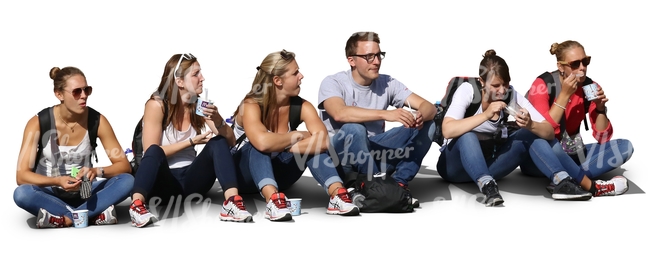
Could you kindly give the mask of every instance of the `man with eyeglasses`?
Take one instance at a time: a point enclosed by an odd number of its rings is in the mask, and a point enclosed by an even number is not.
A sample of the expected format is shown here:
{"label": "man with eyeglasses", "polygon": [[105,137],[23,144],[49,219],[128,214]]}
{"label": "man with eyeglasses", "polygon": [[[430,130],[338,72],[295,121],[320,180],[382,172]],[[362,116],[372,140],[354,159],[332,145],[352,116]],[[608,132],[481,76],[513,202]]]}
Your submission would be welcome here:
{"label": "man with eyeglasses", "polygon": [[[340,164],[346,175],[355,172],[362,174],[380,176],[388,173],[402,187],[408,191],[408,184],[419,171],[422,161],[433,141],[434,126],[433,119],[437,111],[434,105],[411,91],[403,84],[391,76],[378,73],[386,53],[379,48],[380,40],[376,32],[356,32],[348,39],[345,49],[347,60],[351,69],[328,76],[322,81],[319,92],[318,106],[321,111],[321,118],[327,127],[331,140],[331,144],[339,157],[332,155],[336,164]],[[386,131],[386,121],[399,123],[402,125]],[[413,198],[412,203],[414,208],[419,207],[419,202]],[[390,105],[396,109],[388,110]]]}

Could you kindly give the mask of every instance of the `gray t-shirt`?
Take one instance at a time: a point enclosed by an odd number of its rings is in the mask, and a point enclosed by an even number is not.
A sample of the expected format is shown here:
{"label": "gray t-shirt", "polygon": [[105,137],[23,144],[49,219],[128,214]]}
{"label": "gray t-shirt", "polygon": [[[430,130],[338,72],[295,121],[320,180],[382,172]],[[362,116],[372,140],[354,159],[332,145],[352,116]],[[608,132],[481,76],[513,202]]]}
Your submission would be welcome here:
{"label": "gray t-shirt", "polygon": [[[322,82],[320,86],[318,100],[318,107],[320,111],[320,116],[326,127],[330,136],[332,136],[340,129],[343,124],[334,120],[324,109],[323,102],[329,98],[334,97],[342,98],[347,106],[354,106],[369,109],[385,110],[390,106],[398,108],[403,107],[407,97],[413,93],[406,86],[394,78],[388,75],[380,74],[378,78],[373,81],[370,86],[362,86],[356,83],[352,77],[351,70],[337,73],[326,77]],[[372,136],[385,132],[385,121],[379,119],[378,121],[358,122],[363,124],[367,127],[368,136]]]}

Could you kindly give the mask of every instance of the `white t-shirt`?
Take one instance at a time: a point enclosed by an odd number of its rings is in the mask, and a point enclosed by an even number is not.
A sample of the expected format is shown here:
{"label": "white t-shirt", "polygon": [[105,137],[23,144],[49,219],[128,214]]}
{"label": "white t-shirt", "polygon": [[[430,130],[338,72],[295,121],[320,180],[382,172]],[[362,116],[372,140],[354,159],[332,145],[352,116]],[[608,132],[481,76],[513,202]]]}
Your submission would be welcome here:
{"label": "white t-shirt", "polygon": [[[463,119],[466,111],[470,105],[474,96],[474,89],[470,83],[464,81],[458,88],[453,96],[451,104],[446,112],[445,117],[449,117],[458,120]],[[516,99],[516,103],[520,106],[528,110],[531,118],[534,122],[543,122],[545,119],[533,106],[526,98],[515,90],[514,87],[510,86],[512,90],[513,99]],[[501,120],[491,121],[493,120],[488,120],[471,130],[472,132],[492,134],[498,131],[500,131],[498,122]],[[481,106],[474,115],[480,114],[484,112]],[[499,118],[500,119],[504,116],[508,116],[510,115],[502,111]],[[447,139],[444,143],[448,143],[452,139]]]}

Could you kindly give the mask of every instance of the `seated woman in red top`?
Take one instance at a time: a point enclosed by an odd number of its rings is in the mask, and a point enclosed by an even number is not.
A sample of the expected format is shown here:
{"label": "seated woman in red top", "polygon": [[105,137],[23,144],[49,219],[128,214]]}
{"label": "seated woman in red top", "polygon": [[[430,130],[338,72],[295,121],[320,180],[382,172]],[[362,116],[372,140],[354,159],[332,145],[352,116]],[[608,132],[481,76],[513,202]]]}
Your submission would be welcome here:
{"label": "seated woman in red top", "polygon": [[[588,171],[585,177],[580,183],[583,188],[590,191],[594,196],[617,195],[624,194],[628,190],[627,179],[622,176],[617,176],[608,181],[599,180],[591,181],[601,175],[619,167],[630,159],[633,153],[634,149],[630,141],[625,139],[611,139],[613,135],[612,125],[608,117],[606,104],[608,99],[603,89],[599,84],[587,77],[587,67],[590,63],[591,57],[586,55],[583,46],[576,41],[569,40],[561,43],[554,43],[551,47],[550,52],[557,57],[557,70],[550,73],[543,74],[535,80],[528,94],[528,99],[537,110],[554,126],[557,142],[553,145],[553,149],[560,158],[570,158],[575,163]],[[586,121],[586,113],[589,117],[592,134],[598,143],[584,144],[580,135],[580,126],[582,121]],[[522,172],[531,175],[540,175],[532,162],[521,166]],[[590,101],[585,96],[584,87],[591,84],[595,87],[596,97]]]}

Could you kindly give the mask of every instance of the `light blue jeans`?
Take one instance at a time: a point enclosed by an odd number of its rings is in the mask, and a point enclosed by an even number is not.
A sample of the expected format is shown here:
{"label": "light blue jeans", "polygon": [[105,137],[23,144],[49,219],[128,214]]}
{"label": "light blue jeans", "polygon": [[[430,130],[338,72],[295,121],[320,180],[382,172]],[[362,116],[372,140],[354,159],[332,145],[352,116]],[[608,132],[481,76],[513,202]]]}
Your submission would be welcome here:
{"label": "light blue jeans", "polygon": [[[602,144],[594,143],[585,145],[585,149],[582,154],[570,155],[566,154],[558,140],[553,140],[551,144],[554,153],[559,159],[564,167],[575,171],[583,170],[588,178],[593,179],[598,177],[603,174],[615,169],[622,165],[630,159],[634,151],[633,146],[629,140],[623,139],[614,139]],[[522,173],[533,176],[542,176],[543,174],[534,164],[527,162],[521,165]]]}
{"label": "light blue jeans", "polygon": [[134,178],[131,174],[125,173],[106,179],[92,182],[91,196],[86,201],[80,198],[74,199],[65,199],[57,197],[52,189],[58,189],[51,187],[41,187],[29,184],[24,184],[17,187],[14,192],[13,197],[17,206],[36,216],[38,215],[38,211],[42,208],[57,216],[65,216],[72,220],[72,213],[65,207],[68,206],[75,210],[88,209],[89,220],[99,215],[110,206],[117,204],[123,201],[128,197],[133,186]]}
{"label": "light blue jeans", "polygon": [[383,133],[368,137],[366,127],[359,123],[345,123],[331,139],[331,143],[337,155],[334,159],[335,165],[340,165],[345,174],[355,171],[359,173],[369,175],[381,172],[390,174],[399,183],[407,185],[416,175],[419,171],[423,160],[432,145],[435,128],[435,124],[433,120],[424,122],[422,129],[406,128],[402,126],[393,128]]}
{"label": "light blue jeans", "polygon": [[280,191],[284,190],[292,186],[295,182],[299,180],[307,166],[315,180],[327,191],[329,186],[337,182],[343,183],[336,168],[332,165],[332,161],[328,153],[322,153],[314,155],[299,155],[297,156],[290,152],[283,152],[272,158],[271,154],[261,152],[249,143],[245,143],[233,156],[236,165],[240,171],[238,177],[239,189],[241,193],[250,193],[259,192],[265,185],[271,185]]}
{"label": "light blue jeans", "polygon": [[483,154],[477,133],[468,132],[453,140],[441,151],[437,166],[437,170],[441,177],[450,182],[473,182],[477,183],[478,179],[487,175],[498,180],[508,175],[522,163],[529,163],[537,167],[542,175],[552,180],[555,173],[565,171],[576,180],[581,180],[585,173],[576,167],[570,170],[566,169],[561,161],[554,154],[549,141],[538,137],[527,129],[520,129],[509,135],[508,139],[502,144],[495,147],[493,154]]}

